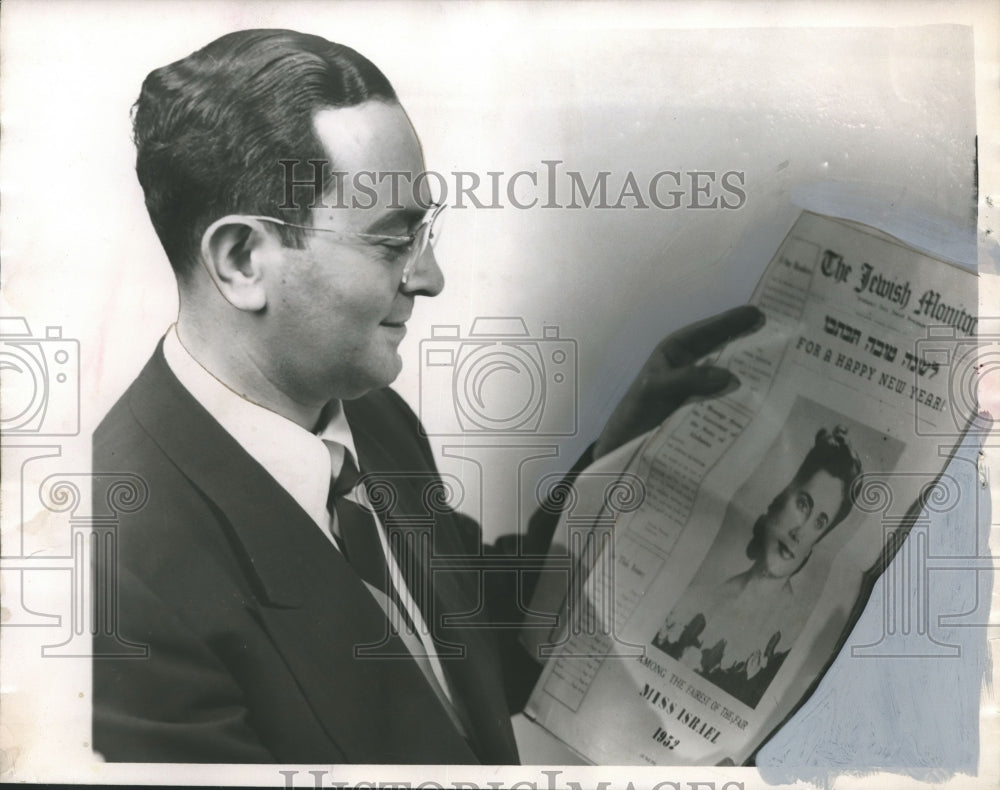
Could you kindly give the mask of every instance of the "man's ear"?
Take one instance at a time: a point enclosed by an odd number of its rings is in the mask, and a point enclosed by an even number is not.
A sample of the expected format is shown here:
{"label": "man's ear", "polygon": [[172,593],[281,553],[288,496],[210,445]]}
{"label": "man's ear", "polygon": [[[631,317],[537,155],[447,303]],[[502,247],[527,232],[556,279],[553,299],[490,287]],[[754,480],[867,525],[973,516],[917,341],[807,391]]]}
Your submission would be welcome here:
{"label": "man's ear", "polygon": [[229,215],[216,220],[207,228],[202,237],[200,250],[202,262],[221,295],[237,309],[254,312],[264,309],[267,304],[265,267],[281,245],[279,240],[265,230],[262,223],[254,219],[237,215]]}

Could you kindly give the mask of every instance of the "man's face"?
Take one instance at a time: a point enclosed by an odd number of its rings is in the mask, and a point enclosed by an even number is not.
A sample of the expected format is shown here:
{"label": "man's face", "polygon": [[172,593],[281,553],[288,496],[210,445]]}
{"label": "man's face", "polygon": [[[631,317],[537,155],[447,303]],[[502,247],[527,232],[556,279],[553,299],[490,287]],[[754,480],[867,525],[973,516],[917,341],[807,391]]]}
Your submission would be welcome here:
{"label": "man's face", "polygon": [[[426,250],[406,284],[401,283],[407,248],[396,243],[316,231],[308,236],[303,249],[283,248],[281,265],[268,287],[268,363],[284,392],[309,404],[336,398],[353,398],[393,382],[403,365],[398,350],[417,294],[436,296],[444,282],[431,248]],[[330,208],[313,208],[313,227],[357,233],[405,236],[415,231],[426,211],[429,194],[413,195],[413,178],[425,169],[421,148],[411,124],[399,104],[370,101],[354,107],[320,110],[314,117],[315,130],[337,172],[345,172],[342,195],[330,194],[323,200]],[[391,179],[366,179],[360,192],[353,177],[361,171],[406,173],[394,191]],[[300,199],[311,200],[308,190],[299,190]],[[374,200],[366,189],[378,192]]]}
{"label": "man's face", "polygon": [[811,478],[800,484],[793,483],[780,497],[764,517],[763,558],[766,570],[773,577],[785,578],[794,573],[806,560],[814,545],[827,531],[843,501],[844,490],[842,481],[823,470],[819,470]]}

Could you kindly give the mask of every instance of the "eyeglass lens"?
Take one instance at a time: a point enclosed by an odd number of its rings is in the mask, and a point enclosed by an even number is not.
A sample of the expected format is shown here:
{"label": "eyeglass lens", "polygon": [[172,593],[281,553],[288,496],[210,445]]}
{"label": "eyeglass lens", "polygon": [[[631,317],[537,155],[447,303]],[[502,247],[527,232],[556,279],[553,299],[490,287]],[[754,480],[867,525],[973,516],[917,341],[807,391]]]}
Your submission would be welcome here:
{"label": "eyeglass lens", "polygon": [[419,228],[411,256],[404,268],[402,281],[406,283],[429,246],[434,246],[440,237],[442,224],[440,220],[443,213],[443,206],[433,213]]}

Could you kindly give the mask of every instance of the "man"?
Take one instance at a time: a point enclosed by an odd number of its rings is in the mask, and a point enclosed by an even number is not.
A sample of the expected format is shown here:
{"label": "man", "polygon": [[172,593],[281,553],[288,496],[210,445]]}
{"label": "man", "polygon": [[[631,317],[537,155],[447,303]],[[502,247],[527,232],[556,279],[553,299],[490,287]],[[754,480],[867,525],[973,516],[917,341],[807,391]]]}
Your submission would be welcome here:
{"label": "man", "polygon": [[[431,566],[433,559],[480,558],[480,535],[474,522],[426,497],[438,481],[431,452],[414,414],[388,387],[402,369],[397,349],[417,296],[435,296],[445,282],[430,243],[438,211],[418,178],[425,165],[417,136],[386,78],[368,60],[346,47],[290,30],[236,32],[147,77],[134,112],[137,170],[152,221],[177,276],[181,313],[145,368],[95,433],[95,471],[136,473],[148,487],[149,501],[118,527],[116,637],[149,647],[147,658],[94,658],[94,748],[111,761],[517,763],[508,704],[522,702],[538,667],[518,650],[513,631],[489,628],[498,621],[510,625],[531,589],[516,575]],[[654,426],[691,395],[713,395],[736,384],[729,372],[693,364],[699,357],[762,322],[758,311],[744,307],[682,331],[662,342],[579,467]],[[290,160],[342,175],[307,200],[290,200],[285,179]],[[552,514],[539,513],[528,529],[526,548],[544,552],[554,526]],[[398,513],[433,517],[409,533],[392,531]],[[404,190],[390,178],[362,184],[350,175],[362,172],[406,174]]]}

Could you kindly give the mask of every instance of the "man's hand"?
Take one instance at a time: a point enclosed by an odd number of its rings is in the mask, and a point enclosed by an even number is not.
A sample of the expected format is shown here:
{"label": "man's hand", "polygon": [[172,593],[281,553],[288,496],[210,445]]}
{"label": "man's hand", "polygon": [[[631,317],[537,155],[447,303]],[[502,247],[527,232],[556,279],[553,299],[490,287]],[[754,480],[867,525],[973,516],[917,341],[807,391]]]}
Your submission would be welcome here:
{"label": "man's hand", "polygon": [[692,397],[715,396],[736,388],[739,384],[738,378],[727,370],[709,365],[695,365],[697,361],[735,338],[758,329],[764,324],[764,315],[758,308],[748,305],[732,309],[677,330],[659,343],[610,417],[594,448],[594,459],[599,458],[657,425]]}

